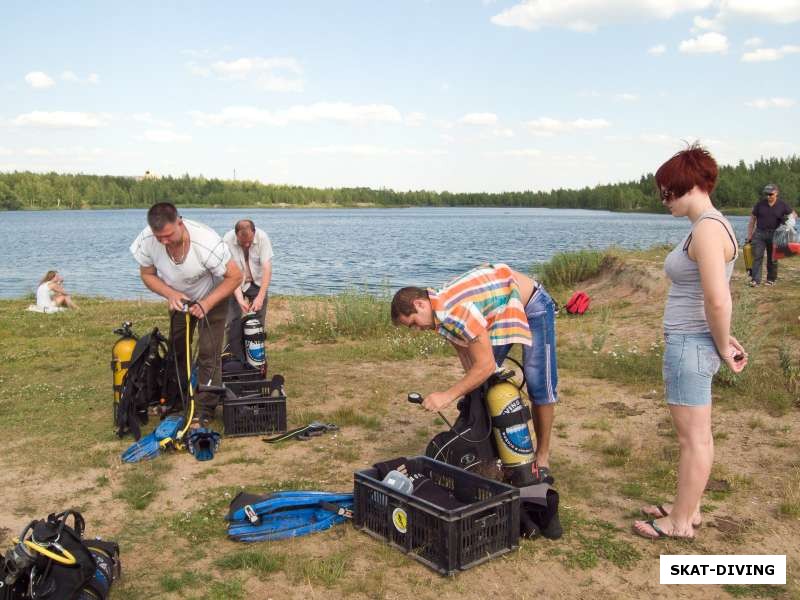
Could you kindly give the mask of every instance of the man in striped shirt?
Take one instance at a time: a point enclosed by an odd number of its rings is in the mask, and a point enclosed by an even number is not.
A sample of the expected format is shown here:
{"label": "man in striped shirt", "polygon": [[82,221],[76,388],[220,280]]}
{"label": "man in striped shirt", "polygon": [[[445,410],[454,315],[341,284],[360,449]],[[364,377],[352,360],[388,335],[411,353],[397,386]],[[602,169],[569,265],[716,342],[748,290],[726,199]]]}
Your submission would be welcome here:
{"label": "man in striped shirt", "polygon": [[428,410],[440,410],[479,386],[494,373],[515,343],[522,344],[524,373],[533,408],[532,414],[536,438],[536,470],[540,480],[552,481],[549,468],[550,441],[557,393],[557,375],[555,333],[555,304],[543,287],[530,278],[504,264],[482,265],[449,282],[440,290],[406,287],[396,292],[391,305],[392,323],[419,330],[435,330],[452,344],[465,371],[465,375],[448,389],[428,394],[423,404]]}

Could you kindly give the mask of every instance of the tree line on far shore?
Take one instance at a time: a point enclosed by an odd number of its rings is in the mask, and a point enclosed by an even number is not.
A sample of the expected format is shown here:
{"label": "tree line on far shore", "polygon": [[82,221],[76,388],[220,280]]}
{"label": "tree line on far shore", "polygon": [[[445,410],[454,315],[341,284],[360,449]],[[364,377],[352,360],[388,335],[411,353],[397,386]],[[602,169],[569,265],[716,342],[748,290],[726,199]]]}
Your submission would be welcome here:
{"label": "tree line on far shore", "polygon": [[[661,211],[661,203],[656,193],[653,173],[645,175],[638,180],[578,189],[556,189],[545,192],[456,193],[419,190],[402,192],[385,189],[355,188],[315,188],[244,181],[209,179],[202,177],[134,177],[24,172],[0,173],[0,210],[78,209],[91,208],[143,208],[159,201],[169,201],[177,205],[220,207],[261,206],[374,206],[385,207],[414,206],[533,207],[599,209],[618,211]],[[782,199],[794,205],[800,194],[800,157],[792,156],[785,158],[765,158],[748,165],[743,160],[734,166],[722,166],[717,187],[713,195],[716,206],[723,208],[751,207],[764,185],[771,182],[780,186]]]}

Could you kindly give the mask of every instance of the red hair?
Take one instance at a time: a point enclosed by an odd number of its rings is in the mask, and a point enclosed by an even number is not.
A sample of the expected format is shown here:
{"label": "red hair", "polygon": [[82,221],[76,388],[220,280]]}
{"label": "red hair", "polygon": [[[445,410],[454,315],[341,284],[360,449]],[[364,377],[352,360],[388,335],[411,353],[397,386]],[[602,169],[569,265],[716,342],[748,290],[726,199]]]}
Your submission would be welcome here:
{"label": "red hair", "polygon": [[656,184],[659,188],[668,190],[677,198],[682,196],[688,192],[695,186],[710,195],[716,184],[718,173],[718,165],[708,150],[696,143],[675,154],[675,155],[659,167],[655,175]]}

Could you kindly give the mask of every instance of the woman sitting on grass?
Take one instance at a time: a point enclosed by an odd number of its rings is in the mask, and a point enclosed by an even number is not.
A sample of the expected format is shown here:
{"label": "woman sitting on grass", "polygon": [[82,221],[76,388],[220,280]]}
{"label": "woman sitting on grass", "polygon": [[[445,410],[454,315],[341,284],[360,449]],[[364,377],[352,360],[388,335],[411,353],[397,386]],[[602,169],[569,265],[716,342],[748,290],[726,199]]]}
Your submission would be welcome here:
{"label": "woman sitting on grass", "polygon": [[642,512],[655,518],[649,521],[636,521],[633,526],[635,533],[646,538],[694,538],[694,528],[700,524],[700,501],[711,471],[714,450],[711,423],[711,382],[723,362],[735,373],[741,372],[747,364],[747,355],[741,345],[730,333],[732,305],[729,283],[738,249],[730,224],[712,204],[710,195],[715,186],[718,173],[717,164],[708,151],[697,144],[678,153],[660,167],[655,177],[662,202],[674,217],[688,217],[692,226],[690,232],[665,258],[665,271],[671,283],[664,314],[665,345],[663,363],[665,394],[680,446],[677,493],[674,504],[645,507]]}
{"label": "woman sitting on grass", "polygon": [[37,299],[37,306],[46,312],[62,307],[76,309],[77,305],[72,300],[70,295],[65,292],[63,285],[63,277],[57,271],[51,270],[46,273],[37,289],[36,297]]}

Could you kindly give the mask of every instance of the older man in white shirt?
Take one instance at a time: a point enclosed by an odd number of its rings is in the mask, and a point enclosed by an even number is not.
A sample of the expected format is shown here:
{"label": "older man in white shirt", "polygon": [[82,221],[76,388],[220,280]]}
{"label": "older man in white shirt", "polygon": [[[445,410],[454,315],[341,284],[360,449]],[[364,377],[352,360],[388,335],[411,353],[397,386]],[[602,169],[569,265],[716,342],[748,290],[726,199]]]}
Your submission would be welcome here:
{"label": "older man in white shirt", "polygon": [[257,229],[252,220],[244,219],[236,223],[234,229],[226,233],[223,238],[229,249],[234,260],[243,274],[241,285],[236,288],[233,295],[229,298],[226,332],[232,354],[244,364],[245,360],[243,348],[241,319],[244,314],[255,313],[266,331],[266,313],[268,301],[268,290],[271,278],[273,250],[269,237],[262,229]]}

